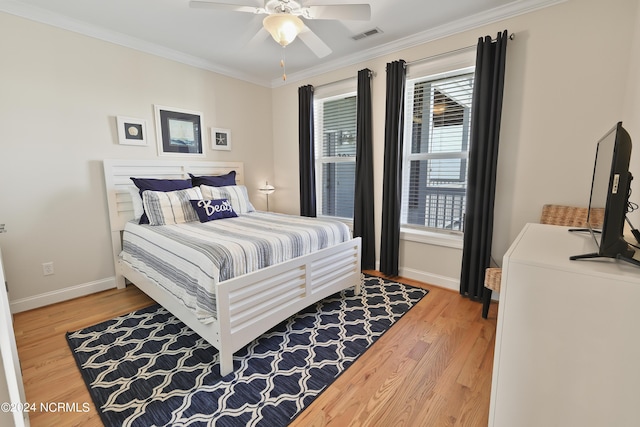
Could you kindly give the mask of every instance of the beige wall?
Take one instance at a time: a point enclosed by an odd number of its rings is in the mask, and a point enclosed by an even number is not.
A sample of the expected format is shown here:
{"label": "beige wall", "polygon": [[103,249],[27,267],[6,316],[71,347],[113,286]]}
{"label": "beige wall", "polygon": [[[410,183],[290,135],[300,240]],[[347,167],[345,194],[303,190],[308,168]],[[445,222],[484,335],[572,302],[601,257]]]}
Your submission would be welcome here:
{"label": "beige wall", "polygon": [[[258,208],[264,208],[264,201],[257,191],[258,185],[272,178],[272,148],[271,90],[74,33],[0,13],[0,148],[0,223],[6,223],[8,232],[0,236],[13,308],[22,308],[74,295],[68,288],[80,287],[79,292],[111,286],[114,273],[101,161],[106,158],[157,159],[153,104],[202,111],[205,131],[205,145],[209,143],[208,129],[213,126],[232,129],[232,152],[206,150],[206,160],[245,161],[245,181]],[[117,144],[116,115],[146,119],[150,142],[148,147],[124,146]],[[55,275],[43,277],[41,263],[54,261]]]}
{"label": "beige wall", "polygon": [[[632,194],[631,200],[640,205],[640,7],[638,7],[636,13],[636,21],[631,50],[633,53],[630,57],[631,63],[628,72],[628,78],[625,107],[622,118],[624,127],[628,130],[632,138],[634,145],[632,152],[632,156],[630,169],[634,177],[631,188],[635,189],[635,194]],[[629,215],[631,222],[636,228],[640,228],[640,210]]]}
{"label": "beige wall", "polygon": [[[315,77],[299,84],[273,89],[275,185],[279,188],[274,204],[279,211],[298,213],[297,124],[297,86],[304,84],[320,85],[355,75],[357,70],[367,67],[378,73],[373,82],[373,100],[376,227],[378,243],[380,230],[384,133],[385,64],[396,59],[412,61],[475,44],[479,37],[506,29],[516,34],[516,39],[509,43],[499,159],[493,255],[498,262],[525,223],[538,221],[542,205],[546,203],[587,205],[596,140],[623,117],[623,103],[630,84],[635,86],[635,109],[640,99],[636,78],[638,74],[629,75],[630,56],[638,67],[640,51],[636,46],[632,55],[631,42],[638,24],[636,0],[599,1],[595,0],[579,1],[575,0],[426,44],[375,60]],[[414,242],[402,241],[401,246],[400,273],[456,289],[460,274],[461,250]],[[640,142],[640,128],[636,137]]]}

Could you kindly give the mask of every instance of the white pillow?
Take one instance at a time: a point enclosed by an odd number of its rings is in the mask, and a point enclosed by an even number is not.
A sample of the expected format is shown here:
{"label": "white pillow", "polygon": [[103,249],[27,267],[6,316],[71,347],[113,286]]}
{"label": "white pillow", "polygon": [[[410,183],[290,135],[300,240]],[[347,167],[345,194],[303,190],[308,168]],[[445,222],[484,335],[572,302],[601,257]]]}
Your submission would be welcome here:
{"label": "white pillow", "polygon": [[188,222],[199,221],[197,214],[189,200],[203,200],[202,193],[198,187],[188,189],[165,192],[153,191],[148,190],[143,192],[142,198],[145,211],[149,219],[150,225],[166,225],[184,223]]}
{"label": "white pillow", "polygon": [[200,188],[204,199],[228,199],[230,202],[234,211],[239,214],[242,214],[255,211],[255,209],[249,200],[247,190],[244,185],[240,185],[216,187],[201,185]]}
{"label": "white pillow", "polygon": [[135,220],[139,221],[144,212],[142,197],[140,195],[140,190],[135,186],[128,186],[127,189],[131,197],[133,211]]}

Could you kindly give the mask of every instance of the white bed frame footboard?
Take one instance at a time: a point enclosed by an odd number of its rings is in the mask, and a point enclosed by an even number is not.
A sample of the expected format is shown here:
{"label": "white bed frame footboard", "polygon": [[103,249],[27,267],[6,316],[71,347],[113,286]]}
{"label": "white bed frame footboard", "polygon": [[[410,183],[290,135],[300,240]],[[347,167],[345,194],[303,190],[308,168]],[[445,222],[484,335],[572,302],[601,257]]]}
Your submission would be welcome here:
{"label": "white bed frame footboard", "polygon": [[219,283],[216,290],[218,318],[213,323],[203,324],[179,301],[171,294],[125,263],[121,261],[119,255],[122,249],[121,236],[126,222],[134,218],[128,188],[133,185],[129,177],[180,179],[188,178],[189,172],[195,175],[220,175],[235,169],[237,184],[244,183],[243,163],[237,162],[187,162],[120,160],[104,160],[104,170],[111,229],[117,287],[125,287],[125,278],[131,282],[182,321],[219,350],[221,375],[225,375],[233,371],[233,353],[276,325],[306,307],[326,297],[349,287],[354,287],[356,293],[360,294],[361,278],[360,264],[361,240],[357,238],[317,252]]}

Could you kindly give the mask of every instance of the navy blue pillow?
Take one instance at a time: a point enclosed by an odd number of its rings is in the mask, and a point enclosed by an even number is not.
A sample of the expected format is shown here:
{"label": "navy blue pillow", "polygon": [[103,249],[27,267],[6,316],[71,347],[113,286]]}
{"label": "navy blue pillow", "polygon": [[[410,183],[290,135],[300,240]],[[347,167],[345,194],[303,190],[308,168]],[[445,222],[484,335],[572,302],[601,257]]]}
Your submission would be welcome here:
{"label": "navy blue pillow", "polygon": [[189,174],[192,180],[192,184],[194,187],[202,185],[207,185],[215,187],[219,187],[232,185],[236,185],[236,171],[232,171],[226,174],[215,176],[195,176],[190,173]]}
{"label": "navy blue pillow", "polygon": [[213,200],[190,200],[190,201],[198,216],[201,222],[206,222],[219,219],[237,217],[237,215],[233,209],[228,199],[215,199]]}
{"label": "navy blue pillow", "polygon": [[[192,187],[192,179],[164,179],[138,178],[130,177],[130,178],[139,190],[140,195],[142,198],[142,194],[145,190],[167,192],[171,191],[187,189]],[[149,221],[145,211],[139,220],[139,224],[149,224]]]}

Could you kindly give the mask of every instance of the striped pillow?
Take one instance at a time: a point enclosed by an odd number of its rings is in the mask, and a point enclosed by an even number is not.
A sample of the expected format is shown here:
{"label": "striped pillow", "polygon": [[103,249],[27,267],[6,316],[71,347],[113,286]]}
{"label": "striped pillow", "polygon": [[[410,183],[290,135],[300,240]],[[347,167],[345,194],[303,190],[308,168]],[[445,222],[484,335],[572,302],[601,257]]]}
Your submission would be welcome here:
{"label": "striped pillow", "polygon": [[200,189],[197,187],[187,189],[165,192],[153,191],[147,190],[142,193],[144,209],[149,219],[150,225],[166,225],[184,223],[188,222],[199,221],[197,214],[191,204],[190,200],[199,200],[203,198]]}
{"label": "striped pillow", "polygon": [[238,214],[242,214],[255,211],[255,209],[249,200],[247,190],[244,185],[239,185],[218,187],[214,187],[205,185],[201,185],[200,188],[204,199],[228,199],[230,202],[234,211]]}

